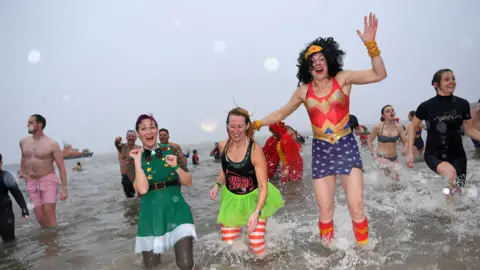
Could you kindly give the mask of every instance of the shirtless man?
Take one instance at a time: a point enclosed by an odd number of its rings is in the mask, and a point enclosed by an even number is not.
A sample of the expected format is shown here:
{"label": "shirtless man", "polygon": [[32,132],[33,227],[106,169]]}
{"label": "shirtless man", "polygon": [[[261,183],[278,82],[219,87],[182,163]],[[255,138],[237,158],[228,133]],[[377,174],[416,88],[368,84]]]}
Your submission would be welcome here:
{"label": "shirtless man", "polygon": [[[473,128],[479,131],[480,131],[480,99],[478,102],[470,104],[471,108],[471,116],[473,124]],[[476,151],[480,153],[480,141],[475,141],[473,138],[472,141],[476,149]]]}
{"label": "shirtless man", "polygon": [[135,144],[137,137],[137,133],[133,130],[128,130],[126,136],[127,143],[122,143],[122,137],[116,137],[114,144],[118,152],[118,158],[120,165],[120,169],[122,178],[121,182],[124,190],[125,196],[128,198],[133,198],[135,195],[135,190],[132,183],[133,179],[130,179],[127,174],[127,161],[131,150],[141,148],[141,147]]}
{"label": "shirtless man", "polygon": [[62,201],[66,200],[68,196],[67,187],[67,175],[61,150],[57,142],[45,135],[43,131],[46,126],[46,119],[42,116],[38,114],[33,114],[28,120],[28,132],[30,135],[21,139],[19,143],[22,155],[20,166],[20,177],[26,181],[26,189],[33,204],[36,218],[42,227],[53,227],[57,225],[56,214],[56,205],[58,193],[58,189],[60,182],[55,174],[54,161],[58,168],[62,185],[60,197]]}
{"label": "shirtless man", "polygon": [[[163,128],[159,130],[159,139],[161,144],[168,144],[177,148],[183,153],[183,151],[180,146],[180,145],[176,144],[178,143],[169,142],[170,135],[169,137],[169,132],[167,129]],[[188,157],[184,152],[184,154],[188,159]]]}

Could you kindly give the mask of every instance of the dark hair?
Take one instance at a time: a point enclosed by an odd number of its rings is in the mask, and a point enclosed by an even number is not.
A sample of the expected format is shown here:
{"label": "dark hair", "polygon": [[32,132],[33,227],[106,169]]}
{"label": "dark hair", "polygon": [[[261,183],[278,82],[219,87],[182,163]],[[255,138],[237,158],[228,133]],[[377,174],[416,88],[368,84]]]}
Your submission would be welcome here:
{"label": "dark hair", "polygon": [[128,130],[126,134],[128,135],[128,134],[133,132],[134,133],[136,134],[136,131],[134,130]]}
{"label": "dark hair", "polygon": [[[388,104],[384,106],[383,108],[382,106],[381,113],[383,115],[385,110],[387,107],[392,107],[392,106]],[[382,122],[386,120],[383,118],[383,116],[379,119],[381,120],[379,121],[383,121]]]}
{"label": "dark hair", "polygon": [[311,74],[312,66],[312,58],[315,53],[311,55],[305,60],[305,55],[309,48],[313,45],[319,46],[322,48],[321,52],[325,58],[327,64],[328,70],[328,76],[331,78],[336,76],[338,72],[343,71],[343,59],[346,53],[340,49],[338,44],[332,37],[324,38],[320,37],[307,45],[306,48],[301,51],[298,58],[298,68],[297,77],[299,81],[298,85],[307,83],[311,82],[313,78]]}
{"label": "dark hair", "polygon": [[350,118],[349,121],[350,127],[351,129],[355,129],[355,128],[359,127],[359,123],[357,117],[354,115],[350,114]]}
{"label": "dark hair", "polygon": [[0,154],[0,162],[4,161],[3,160],[2,154]]}
{"label": "dark hair", "polygon": [[159,128],[158,127],[158,124],[156,120],[153,116],[152,114],[143,114],[138,117],[135,125],[135,129],[138,133],[139,129],[139,127],[141,122],[146,119],[149,119],[154,122],[155,127]]}
{"label": "dark hair", "polygon": [[159,133],[163,131],[164,132],[166,132],[169,136],[169,131],[167,129],[163,128],[162,127],[159,131]]}
{"label": "dark hair", "polygon": [[417,111],[411,110],[413,111],[410,111],[408,115],[411,117],[414,117],[416,112]]}
{"label": "dark hair", "polygon": [[42,125],[42,130],[45,129],[46,125],[46,120],[42,115],[36,114],[34,114],[30,116],[34,117],[37,123],[41,123]]}
{"label": "dark hair", "polygon": [[438,91],[437,89],[434,85],[434,83],[437,83],[440,87],[441,81],[441,80],[443,73],[448,72],[454,72],[450,69],[440,69],[433,75],[432,82],[431,81],[432,86],[434,86],[435,91],[439,92]]}
{"label": "dark hair", "polygon": [[195,148],[192,152],[194,153],[194,154],[198,152]]}
{"label": "dark hair", "polygon": [[[242,108],[238,107],[237,107],[228,112],[226,121],[227,129],[227,133],[228,133],[228,129],[229,121],[230,116],[243,116],[245,119],[245,123],[248,127],[246,131],[247,138],[254,139],[254,132],[252,123],[248,111]],[[231,142],[230,134],[227,135],[229,136],[229,137],[226,144],[225,145],[224,150],[227,151],[228,147]]]}

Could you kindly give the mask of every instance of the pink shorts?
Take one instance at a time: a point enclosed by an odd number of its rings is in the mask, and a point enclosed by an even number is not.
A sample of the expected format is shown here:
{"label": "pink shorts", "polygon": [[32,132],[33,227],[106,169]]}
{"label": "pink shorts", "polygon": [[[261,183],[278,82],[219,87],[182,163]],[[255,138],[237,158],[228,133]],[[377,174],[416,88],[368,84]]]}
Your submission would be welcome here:
{"label": "pink shorts", "polygon": [[60,182],[56,175],[52,173],[38,179],[28,180],[26,184],[26,189],[29,195],[30,200],[33,204],[34,208],[43,204],[55,204],[57,201],[58,189]]}

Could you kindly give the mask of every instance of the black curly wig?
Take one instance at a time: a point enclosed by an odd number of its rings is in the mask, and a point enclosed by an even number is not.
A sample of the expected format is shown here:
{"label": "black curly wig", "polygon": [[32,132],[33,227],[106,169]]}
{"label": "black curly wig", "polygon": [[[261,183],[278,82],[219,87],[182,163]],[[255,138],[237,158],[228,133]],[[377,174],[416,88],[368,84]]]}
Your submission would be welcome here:
{"label": "black curly wig", "polygon": [[297,77],[299,81],[298,85],[305,84],[311,82],[313,78],[311,74],[312,66],[312,58],[314,54],[310,55],[306,60],[305,55],[310,46],[315,45],[322,47],[322,51],[321,52],[325,57],[328,69],[328,77],[331,78],[336,76],[338,72],[343,71],[343,59],[346,53],[339,48],[339,44],[331,37],[325,38],[320,37],[308,44],[305,49],[300,52],[298,60],[298,70]]}

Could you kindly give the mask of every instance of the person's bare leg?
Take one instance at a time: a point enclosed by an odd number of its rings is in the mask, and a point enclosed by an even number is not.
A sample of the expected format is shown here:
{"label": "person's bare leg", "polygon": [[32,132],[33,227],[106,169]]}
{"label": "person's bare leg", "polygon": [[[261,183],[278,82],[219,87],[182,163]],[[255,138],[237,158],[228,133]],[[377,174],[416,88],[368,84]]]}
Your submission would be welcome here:
{"label": "person's bare leg", "polygon": [[44,205],[45,225],[47,227],[53,227],[57,226],[56,213],[56,203],[45,203]]}
{"label": "person's bare leg", "polygon": [[142,252],[143,262],[144,266],[149,269],[156,267],[161,263],[161,254],[154,254],[153,251],[150,251],[146,252]]}
{"label": "person's bare leg", "polygon": [[334,235],[334,226],[333,222],[334,208],[334,198],[336,187],[335,185],[336,177],[335,175],[331,176],[326,176],[326,177],[313,180],[314,192],[315,197],[319,210],[319,223],[320,237],[323,244],[328,246],[333,239]]}
{"label": "person's bare leg", "polygon": [[45,213],[44,204],[40,204],[42,205],[37,206],[34,208],[34,212],[36,219],[39,223],[41,227],[43,227],[47,226],[48,222],[48,221],[47,217]]}
{"label": "person's bare leg", "polygon": [[368,244],[368,222],[365,214],[364,207],[364,190],[363,173],[361,169],[357,168],[352,168],[350,175],[341,175],[342,186],[345,192],[347,199],[348,207],[352,220],[353,227],[356,240],[358,244]]}

